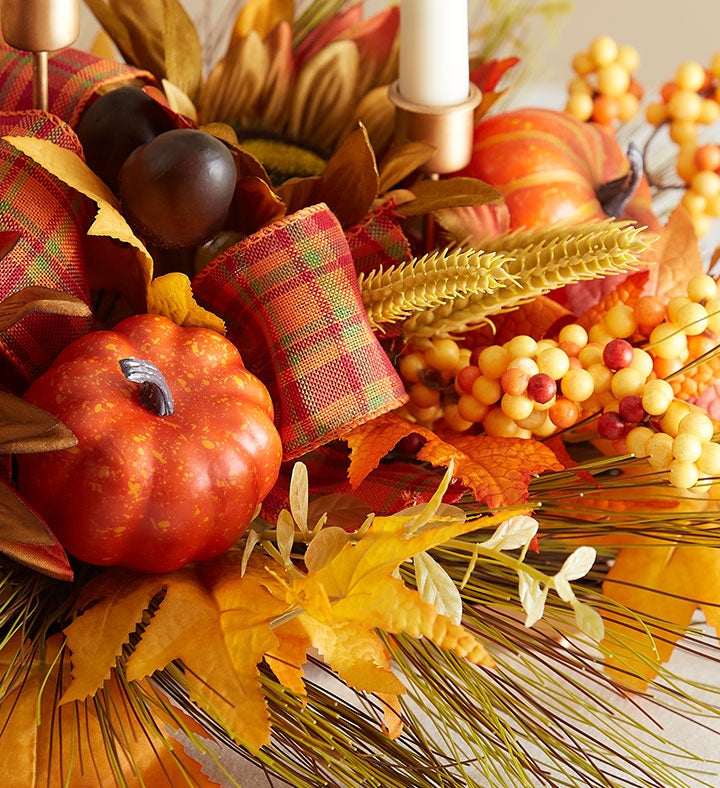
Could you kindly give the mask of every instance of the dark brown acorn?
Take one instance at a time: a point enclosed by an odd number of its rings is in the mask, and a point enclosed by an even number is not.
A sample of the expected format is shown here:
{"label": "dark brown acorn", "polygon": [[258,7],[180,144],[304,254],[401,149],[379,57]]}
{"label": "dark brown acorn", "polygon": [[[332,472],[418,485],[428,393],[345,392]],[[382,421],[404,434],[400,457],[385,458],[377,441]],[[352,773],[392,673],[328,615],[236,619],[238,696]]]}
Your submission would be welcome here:
{"label": "dark brown acorn", "polygon": [[132,151],[164,132],[174,128],[173,121],[161,105],[137,87],[121,87],[106,93],[91,104],[82,116],[75,130],[83,148],[87,164],[113,191],[117,192],[119,170]]}
{"label": "dark brown acorn", "polygon": [[119,194],[129,221],[137,233],[147,242],[169,249],[198,246],[208,240],[223,227],[234,193],[237,177],[235,162],[228,148],[219,140],[206,132],[195,129],[175,129],[163,133],[133,151],[121,168],[119,178]]}

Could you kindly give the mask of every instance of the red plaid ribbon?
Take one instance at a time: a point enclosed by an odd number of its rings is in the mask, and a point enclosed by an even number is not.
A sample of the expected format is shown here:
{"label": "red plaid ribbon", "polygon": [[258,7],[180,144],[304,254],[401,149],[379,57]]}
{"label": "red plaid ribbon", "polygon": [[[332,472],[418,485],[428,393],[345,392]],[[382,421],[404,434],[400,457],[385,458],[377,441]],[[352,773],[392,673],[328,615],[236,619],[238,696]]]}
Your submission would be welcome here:
{"label": "red plaid ribbon", "polygon": [[347,239],[358,274],[365,273],[381,266],[385,268],[408,261],[412,256],[410,245],[400,225],[393,201],[389,201],[371,213],[360,223],[347,231]]}
{"label": "red plaid ribbon", "polygon": [[200,303],[225,319],[229,338],[239,347],[249,369],[267,385],[276,406],[276,422],[283,442],[285,459],[292,459],[347,432],[362,423],[402,404],[407,398],[404,387],[369,326],[359,291],[357,276],[346,238],[336,218],[322,203],[302,210],[270,225],[226,251],[197,276],[192,286]]}
{"label": "red plaid ribbon", "polygon": [[[69,293],[89,303],[89,292],[86,280],[83,247],[86,230],[93,215],[91,203],[6,142],[0,139],[0,230],[19,233],[19,241],[0,261],[0,300],[28,286],[43,286]],[[0,379],[7,388],[19,393],[39,374],[47,368],[52,360],[68,343],[90,330],[90,318],[75,318],[57,315],[28,314],[8,330],[0,332]],[[30,136],[50,140],[62,147],[79,152],[77,139],[68,126],[54,116],[37,111],[0,114],[0,136]]]}
{"label": "red plaid ribbon", "polygon": [[[137,78],[154,85],[155,81],[150,73],[119,63],[102,59],[88,53],[69,48],[52,54],[48,58],[48,107],[50,112],[72,125],[76,123],[85,107],[94,94],[115,83],[128,83]],[[0,108],[5,111],[32,110],[32,57],[0,42]]]}

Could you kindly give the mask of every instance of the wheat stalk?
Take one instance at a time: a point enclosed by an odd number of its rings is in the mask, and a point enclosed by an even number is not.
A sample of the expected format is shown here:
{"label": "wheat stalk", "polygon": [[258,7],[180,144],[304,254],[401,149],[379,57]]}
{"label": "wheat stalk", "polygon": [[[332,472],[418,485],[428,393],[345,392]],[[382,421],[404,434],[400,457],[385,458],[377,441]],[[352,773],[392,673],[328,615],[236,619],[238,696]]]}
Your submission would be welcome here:
{"label": "wheat stalk", "polygon": [[555,226],[535,231],[522,231],[493,238],[484,243],[484,252],[503,253],[508,277],[506,286],[487,293],[472,294],[465,300],[425,311],[408,319],[402,328],[406,339],[455,336],[477,327],[494,315],[516,308],[526,302],[566,285],[581,281],[600,278],[633,270],[643,264],[640,258],[650,245],[642,230],[628,222],[607,220],[572,226]]}
{"label": "wheat stalk", "polygon": [[515,277],[508,273],[508,259],[505,254],[458,248],[436,251],[402,264],[385,269],[381,267],[359,277],[360,290],[371,325],[376,329],[382,329],[383,325],[404,320],[413,315],[471,295],[489,295],[515,282]]}

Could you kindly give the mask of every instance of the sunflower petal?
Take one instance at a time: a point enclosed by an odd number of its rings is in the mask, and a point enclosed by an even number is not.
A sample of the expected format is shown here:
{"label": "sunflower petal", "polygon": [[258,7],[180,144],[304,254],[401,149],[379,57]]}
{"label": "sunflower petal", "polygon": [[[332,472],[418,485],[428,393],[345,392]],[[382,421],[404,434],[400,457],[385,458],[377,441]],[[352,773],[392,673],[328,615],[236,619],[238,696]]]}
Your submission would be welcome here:
{"label": "sunflower petal", "polygon": [[239,39],[254,31],[264,38],[280,23],[292,24],[294,17],[294,0],[248,0],[239,12],[234,24],[230,43],[231,47],[235,45]]}
{"label": "sunflower petal", "polygon": [[359,68],[358,48],[351,41],[338,41],[329,45],[307,62],[298,74],[291,113],[289,132],[293,137],[313,139],[319,147],[330,147],[338,136],[338,129],[343,129],[345,119],[351,116],[357,97],[356,85]]}

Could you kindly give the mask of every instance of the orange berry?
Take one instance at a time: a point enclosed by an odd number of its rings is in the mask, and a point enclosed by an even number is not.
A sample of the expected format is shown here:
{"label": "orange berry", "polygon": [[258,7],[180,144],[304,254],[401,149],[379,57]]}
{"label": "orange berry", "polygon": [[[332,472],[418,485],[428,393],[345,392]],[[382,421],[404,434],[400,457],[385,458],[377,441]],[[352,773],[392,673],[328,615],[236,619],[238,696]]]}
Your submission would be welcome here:
{"label": "orange berry", "polygon": [[563,429],[571,427],[578,421],[581,410],[579,405],[575,402],[561,396],[553,405],[549,411],[549,416],[551,420],[558,428]]}
{"label": "orange berry", "polygon": [[463,393],[468,393],[472,390],[472,386],[475,381],[481,374],[479,368],[474,365],[468,365],[459,371],[456,377],[456,389]]}
{"label": "orange berry", "polygon": [[720,145],[714,144],[705,144],[698,147],[694,154],[694,163],[698,170],[703,170],[716,171],[720,166]]}
{"label": "orange berry", "polygon": [[660,95],[664,103],[668,103],[674,94],[680,89],[678,85],[674,81],[670,81],[663,84],[660,89]]}
{"label": "orange berry", "polygon": [[602,125],[610,125],[619,117],[619,104],[618,100],[615,96],[599,95],[594,99],[593,120]]}
{"label": "orange berry", "polygon": [[510,367],[505,371],[501,377],[501,385],[505,393],[515,396],[520,396],[526,391],[528,381],[530,376],[524,371],[517,367]]}

